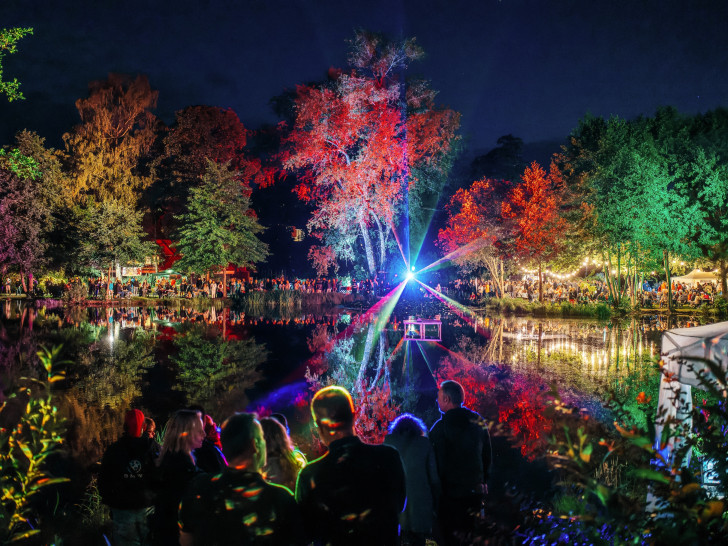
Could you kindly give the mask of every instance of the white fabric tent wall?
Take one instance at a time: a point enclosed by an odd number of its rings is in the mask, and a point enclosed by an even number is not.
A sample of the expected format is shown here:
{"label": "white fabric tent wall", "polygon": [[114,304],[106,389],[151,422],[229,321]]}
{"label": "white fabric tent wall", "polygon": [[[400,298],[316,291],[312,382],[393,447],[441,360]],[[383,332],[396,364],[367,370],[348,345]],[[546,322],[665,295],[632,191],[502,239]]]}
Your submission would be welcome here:
{"label": "white fabric tent wall", "polygon": [[[667,421],[671,419],[675,422],[669,426],[673,429],[681,423],[691,425],[692,397],[692,387],[702,388],[699,376],[706,377],[709,381],[713,376],[703,362],[694,359],[706,359],[720,364],[723,370],[728,370],[728,321],[692,328],[677,328],[666,331],[662,337],[662,357],[667,374],[663,374],[660,385],[656,424],[656,449],[660,450],[660,440]],[[661,451],[665,460],[669,461],[673,450],[681,445],[678,438],[673,437]]]}
{"label": "white fabric tent wall", "polygon": [[720,277],[714,272],[705,272],[695,269],[686,275],[678,277],[671,277],[671,281],[677,283],[694,285],[699,282],[701,283],[708,282],[720,282]]}

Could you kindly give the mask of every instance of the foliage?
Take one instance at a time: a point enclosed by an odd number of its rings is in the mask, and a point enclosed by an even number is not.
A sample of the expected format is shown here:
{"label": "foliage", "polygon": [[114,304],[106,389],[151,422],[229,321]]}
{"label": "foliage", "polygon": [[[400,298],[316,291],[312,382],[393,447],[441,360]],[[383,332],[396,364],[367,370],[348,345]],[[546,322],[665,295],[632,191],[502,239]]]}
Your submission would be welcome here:
{"label": "foliage", "polygon": [[182,256],[178,266],[185,270],[201,273],[214,271],[220,268],[226,268],[229,263],[250,267],[254,263],[264,260],[268,253],[267,246],[256,237],[263,229],[250,210],[250,199],[233,172],[227,166],[208,162],[207,171],[200,186],[192,189],[188,206],[189,212],[181,216],[178,249]]}
{"label": "foliage", "polygon": [[11,103],[13,100],[24,99],[23,93],[19,90],[20,83],[15,78],[11,81],[3,81],[3,60],[5,55],[17,52],[17,42],[25,36],[29,34],[33,34],[33,28],[19,28],[3,28],[0,32],[0,94],[4,94]]}
{"label": "foliage", "polygon": [[521,298],[516,298],[505,297],[501,298],[491,298],[486,301],[486,307],[506,313],[513,313],[532,314],[536,316],[548,316],[559,315],[567,317],[571,316],[586,317],[593,317],[601,319],[609,318],[612,314],[612,310],[607,304],[603,303],[572,304],[568,302],[558,303],[553,303],[549,302],[541,303],[536,301],[530,302]]}
{"label": "foliage", "polygon": [[[556,405],[556,411],[572,415],[573,421],[552,438],[554,452],[552,460],[564,475],[564,498],[571,498],[574,502],[563,502],[556,506],[560,511],[543,521],[541,538],[548,541],[557,539],[594,544],[718,544],[723,542],[726,530],[726,505],[721,496],[726,492],[725,429],[728,418],[723,392],[728,378],[719,363],[700,360],[711,373],[700,376],[699,382],[708,395],[696,394],[704,403],[695,405],[691,414],[692,428],[670,418],[665,425],[666,435],[654,438],[654,403],[650,404],[652,396],[630,389],[632,401],[613,393],[607,405],[615,417],[614,430],[577,416],[567,405]],[[682,466],[691,451],[716,465],[717,484],[714,489],[702,484],[695,464]],[[612,477],[597,470],[618,460],[630,462]],[[672,458],[665,459],[662,449],[673,436],[682,437]],[[677,381],[664,367],[661,376],[663,382]],[[634,411],[646,412],[645,419],[635,419]]]}
{"label": "foliage", "polygon": [[264,346],[256,343],[252,340],[236,341],[230,340],[210,339],[203,328],[194,328],[182,335],[175,337],[174,344],[177,352],[169,358],[178,366],[178,379],[183,390],[187,395],[188,403],[205,403],[238,385],[251,386],[260,377],[257,368],[267,359],[267,352]]}
{"label": "foliage", "polygon": [[0,167],[0,273],[4,273],[11,269],[20,270],[22,283],[25,285],[24,274],[31,273],[44,263],[44,254],[47,244],[44,236],[44,228],[49,212],[38,195],[38,186],[32,178],[23,180],[11,170]]}
{"label": "foliage", "polygon": [[534,161],[522,174],[522,183],[511,190],[502,205],[502,217],[512,221],[513,227],[511,232],[513,240],[511,244],[512,251],[520,258],[525,265],[534,265],[538,268],[539,278],[539,301],[543,301],[542,267],[558,255],[562,247],[562,237],[567,227],[565,219],[561,217],[558,204],[559,193],[562,189],[563,181],[556,165],[552,164],[549,173]]}
{"label": "foliage", "polygon": [[153,169],[157,178],[147,195],[155,210],[157,228],[171,236],[178,227],[169,221],[186,212],[190,189],[199,186],[208,169],[208,161],[221,165],[228,165],[245,192],[249,194],[251,183],[263,183],[260,159],[248,156],[246,148],[249,132],[243,125],[234,111],[210,106],[191,106],[175,113],[175,123],[163,138],[163,152],[153,160]]}
{"label": "foliage", "polygon": [[69,227],[77,247],[76,254],[79,265],[84,264],[102,270],[117,265],[133,262],[141,262],[153,252],[153,245],[145,240],[146,236],[141,227],[143,213],[117,200],[110,199],[99,203],[94,203],[85,208],[77,207],[74,211],[74,225]]}
{"label": "foliage", "polygon": [[[396,207],[415,180],[411,177],[410,166],[421,163],[436,166],[443,155],[448,153],[459,123],[459,115],[452,111],[434,108],[434,93],[422,82],[413,82],[405,86],[398,80],[398,72],[422,54],[412,39],[394,43],[372,33],[358,32],[353,39],[350,60],[357,68],[350,73],[335,72],[328,83],[298,87],[295,98],[295,118],[288,134],[283,138],[281,160],[285,169],[300,175],[296,193],[301,200],[314,204],[315,210],[308,223],[309,231],[321,234],[327,231],[339,232],[347,241],[360,236],[365,249],[369,277],[374,277],[385,262],[391,228],[395,221]],[[337,254],[351,246],[339,247]],[[374,229],[374,243],[369,229]]]}
{"label": "foliage", "polygon": [[46,372],[45,380],[28,380],[28,387],[4,401],[0,409],[0,480],[2,495],[0,502],[0,537],[4,543],[13,543],[41,532],[32,522],[35,518],[34,502],[37,495],[53,485],[68,481],[68,478],[54,478],[46,469],[47,458],[63,444],[62,435],[65,429],[64,421],[58,414],[49,391],[49,385],[64,378],[63,374],[58,372],[60,347],[56,347],[51,350],[43,349],[37,354]]}
{"label": "foliage", "polygon": [[70,161],[74,184],[70,191],[71,198],[77,203],[84,202],[86,196],[99,201],[114,200],[127,207],[134,207],[139,197],[139,193],[152,182],[146,167],[156,138],[158,121],[150,111],[156,107],[158,92],[152,90],[145,76],[132,77],[111,73],[106,80],[92,82],[89,86],[89,96],[75,102],[82,122],[71,132],[63,135]]}
{"label": "foliage", "polygon": [[71,281],[63,291],[62,299],[67,302],[77,304],[85,302],[88,297],[88,289],[87,285],[79,281]]}
{"label": "foliage", "polygon": [[496,295],[501,296],[504,292],[504,267],[501,240],[505,236],[501,214],[503,195],[508,186],[507,182],[484,178],[473,182],[468,189],[461,188],[455,193],[446,207],[448,215],[446,226],[439,230],[437,244],[466,273],[482,267],[487,267],[496,289]]}

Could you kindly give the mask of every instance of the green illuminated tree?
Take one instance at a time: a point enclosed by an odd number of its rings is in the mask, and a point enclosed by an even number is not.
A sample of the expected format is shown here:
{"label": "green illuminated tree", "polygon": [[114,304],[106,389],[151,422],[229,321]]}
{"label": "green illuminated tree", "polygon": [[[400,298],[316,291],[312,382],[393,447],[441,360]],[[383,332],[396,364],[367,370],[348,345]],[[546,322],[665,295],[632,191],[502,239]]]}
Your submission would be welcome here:
{"label": "green illuminated tree", "polygon": [[74,210],[75,240],[78,247],[76,255],[80,263],[102,270],[107,268],[110,279],[112,267],[133,263],[143,262],[144,258],[151,255],[154,250],[152,243],[145,240],[146,236],[141,226],[142,212],[116,200],[107,200],[100,203],[96,203],[84,208],[78,207]]}
{"label": "green illuminated tree", "polygon": [[728,165],[720,162],[719,157],[714,154],[709,154],[699,147],[691,159],[682,165],[683,182],[681,189],[685,194],[690,203],[690,220],[691,238],[703,256],[715,264],[721,279],[722,294],[728,294],[728,284],[726,278],[728,274]]}
{"label": "green illuminated tree", "polygon": [[258,222],[250,206],[250,198],[246,188],[239,181],[235,172],[230,170],[227,165],[219,165],[208,160],[208,167],[200,185],[191,189],[187,208],[189,212],[180,216],[179,220],[181,227],[178,232],[179,243],[178,249],[182,256],[179,265],[183,270],[201,273],[209,273],[221,270],[223,274],[223,286],[226,291],[226,271],[229,263],[247,267],[264,260],[268,254],[267,245],[261,242],[257,236],[264,229]]}
{"label": "green illuminated tree", "polygon": [[23,93],[19,90],[20,84],[15,78],[11,81],[3,81],[3,60],[5,55],[17,52],[17,42],[26,35],[33,34],[33,28],[5,28],[0,31],[0,94],[4,94],[10,102],[24,99]]}

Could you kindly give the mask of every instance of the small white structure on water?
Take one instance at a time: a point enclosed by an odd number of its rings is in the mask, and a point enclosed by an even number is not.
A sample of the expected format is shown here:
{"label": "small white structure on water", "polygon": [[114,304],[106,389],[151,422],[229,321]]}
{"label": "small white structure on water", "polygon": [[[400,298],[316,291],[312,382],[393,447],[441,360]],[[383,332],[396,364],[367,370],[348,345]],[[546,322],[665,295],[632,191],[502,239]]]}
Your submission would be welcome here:
{"label": "small white structure on water", "polygon": [[416,318],[411,316],[403,321],[404,329],[404,335],[406,340],[428,341],[437,342],[441,341],[442,337],[442,322],[439,320]]}

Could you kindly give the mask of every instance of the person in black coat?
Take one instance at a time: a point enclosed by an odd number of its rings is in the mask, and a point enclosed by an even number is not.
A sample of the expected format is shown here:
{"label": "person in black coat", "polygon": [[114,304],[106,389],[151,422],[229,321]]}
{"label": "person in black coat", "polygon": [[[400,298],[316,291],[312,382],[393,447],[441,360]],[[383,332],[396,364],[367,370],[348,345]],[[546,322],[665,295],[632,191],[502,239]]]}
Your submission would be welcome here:
{"label": "person in black coat", "polygon": [[438,391],[438,405],[443,415],[433,426],[430,432],[430,439],[434,449],[438,471],[442,486],[442,494],[439,504],[438,517],[445,545],[472,544],[473,534],[477,526],[477,519],[482,510],[492,456],[491,442],[487,425],[481,416],[463,406],[464,391],[461,385],[454,381],[443,381]]}
{"label": "person in black coat", "polygon": [[311,404],[312,414],[323,444],[328,447],[328,452],[303,468],[299,474],[296,486],[296,499],[300,506],[307,538],[317,544],[335,546],[395,546],[398,542],[398,517],[404,507],[406,495],[404,470],[397,451],[389,446],[364,444],[354,433],[355,412],[350,394],[343,387],[331,386],[320,390],[315,394]]}
{"label": "person in black coat", "polygon": [[179,410],[167,422],[158,464],[156,480],[157,494],[154,506],[154,512],[150,520],[152,543],[158,546],[179,546],[178,509],[182,497],[190,481],[202,471],[196,466],[192,452],[200,447],[205,436],[202,421],[197,411],[191,410]]}
{"label": "person in black coat", "polygon": [[147,519],[153,504],[153,479],[155,467],[154,462],[155,452],[153,443],[143,434],[144,416],[140,410],[133,409],[126,412],[124,423],[124,434],[120,439],[109,446],[103,456],[98,480],[99,490],[103,503],[109,506],[111,510],[114,544],[121,545],[146,543],[148,532]]}
{"label": "person in black coat", "polygon": [[389,431],[384,443],[397,449],[403,464],[406,480],[407,501],[405,509],[399,518],[403,543],[413,546],[425,546],[426,537],[432,533],[434,518],[435,503],[440,496],[440,481],[438,476],[433,448],[427,436],[427,430],[423,422],[412,414],[406,413],[401,415],[390,424]]}

